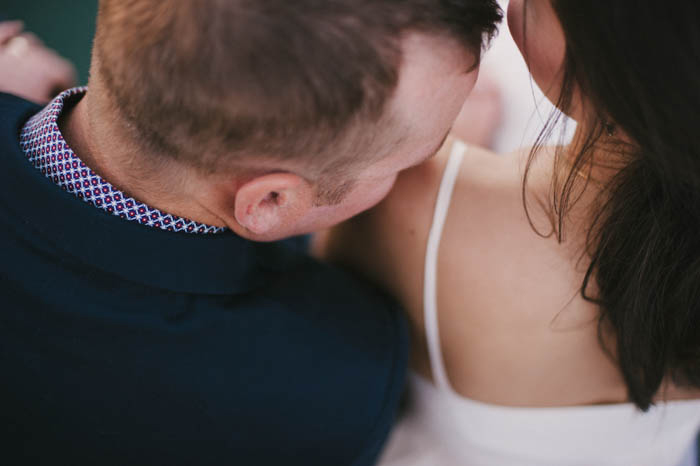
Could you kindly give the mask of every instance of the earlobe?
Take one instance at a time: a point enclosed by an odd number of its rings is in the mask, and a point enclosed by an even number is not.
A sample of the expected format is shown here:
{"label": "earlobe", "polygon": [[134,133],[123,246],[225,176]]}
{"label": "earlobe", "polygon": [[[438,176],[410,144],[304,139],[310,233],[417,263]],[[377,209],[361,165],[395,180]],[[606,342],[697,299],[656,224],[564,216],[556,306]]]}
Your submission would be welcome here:
{"label": "earlobe", "polygon": [[295,225],[312,205],[311,187],[307,181],[297,175],[286,173],[275,173],[258,177],[247,182],[238,188],[235,199],[234,213],[236,222],[254,239],[264,240],[286,236],[288,231],[293,231]]}

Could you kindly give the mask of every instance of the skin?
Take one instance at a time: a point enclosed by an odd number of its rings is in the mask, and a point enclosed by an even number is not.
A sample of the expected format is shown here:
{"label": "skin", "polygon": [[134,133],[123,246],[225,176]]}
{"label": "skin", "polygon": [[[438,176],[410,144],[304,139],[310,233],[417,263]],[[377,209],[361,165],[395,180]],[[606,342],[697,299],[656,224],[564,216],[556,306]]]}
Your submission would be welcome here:
{"label": "skin", "polygon": [[436,153],[458,115],[464,101],[476,82],[478,71],[473,68],[474,57],[452,41],[441,37],[413,33],[406,36],[402,43],[404,53],[398,87],[387,111],[398,116],[397,134],[386,134],[388,141],[401,140],[387,157],[354,175],[355,186],[338,205],[317,205],[316,185],[291,163],[256,161],[244,172],[204,175],[173,161],[150,165],[143,161],[156,158],[145,154],[135,159],[133,154],[140,152],[125,128],[117,123],[99,74],[99,63],[94,56],[89,93],[58,122],[68,143],[89,166],[107,180],[139,200],[164,211],[212,225],[227,226],[241,236],[258,241],[271,241],[299,234],[322,230],[349,218],[377,204],[391,189],[399,172],[424,161]]}
{"label": "skin", "polygon": [[0,22],[0,91],[16,95],[37,103],[46,103],[61,90],[74,86],[76,81],[76,72],[72,65],[53,51],[45,47],[35,35],[23,31],[23,24],[19,21]]}
{"label": "skin", "polygon": [[537,0],[529,2],[525,0],[512,0],[509,4],[507,15],[508,23],[511,34],[526,61],[533,79],[551,102],[556,103],[559,97],[561,74],[560,70],[565,57],[565,44],[564,33],[554,11],[548,1]]}
{"label": "skin", "polygon": [[[543,149],[531,170],[527,190],[534,230],[523,209],[522,182],[529,149],[503,156],[471,146],[462,163],[444,230],[438,260],[438,316],[443,354],[451,386],[462,396],[491,404],[525,407],[582,406],[627,402],[627,389],[614,359],[604,352],[598,338],[599,309],[579,296],[588,262],[583,252],[586,232],[598,184],[592,183],[566,219],[564,241],[560,243],[552,235],[547,213],[535,200],[548,198],[553,171],[554,149]],[[323,254],[332,261],[346,265],[364,274],[397,297],[408,313],[413,336],[412,363],[414,371],[428,379],[432,378],[425,337],[423,306],[423,271],[426,245],[438,190],[453,141],[448,141],[435,159],[402,173],[390,195],[374,209],[333,230]],[[515,37],[532,72],[533,78],[553,102],[557,101],[565,37],[548,0],[530,0],[526,13],[521,0],[511,0],[508,18]],[[698,397],[668,383],[659,394],[659,400]],[[615,338],[604,326],[603,341],[614,350]],[[578,105],[572,115],[585,122],[584,105]],[[523,35],[523,21],[527,21],[527,41]]]}

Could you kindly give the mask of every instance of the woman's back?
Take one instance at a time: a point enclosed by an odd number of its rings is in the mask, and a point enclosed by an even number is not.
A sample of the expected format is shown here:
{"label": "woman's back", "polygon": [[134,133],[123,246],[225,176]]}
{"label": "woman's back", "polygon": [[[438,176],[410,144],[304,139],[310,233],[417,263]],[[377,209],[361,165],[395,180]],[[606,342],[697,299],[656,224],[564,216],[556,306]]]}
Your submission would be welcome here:
{"label": "woman's back", "polygon": [[[627,402],[625,384],[616,365],[601,346],[598,333],[599,308],[580,297],[580,287],[588,263],[582,259],[582,235],[572,227],[561,245],[554,236],[544,237],[533,229],[524,211],[521,190],[525,156],[522,152],[500,157],[482,149],[470,148],[465,154],[456,182],[442,236],[437,269],[437,291],[441,342],[450,382],[458,393],[479,401],[510,406],[568,406]],[[353,221],[334,234],[332,249],[341,262],[350,262],[393,292],[405,306],[411,317],[415,341],[414,366],[421,375],[431,377],[423,326],[423,281],[424,255],[438,189],[452,144],[448,143],[436,158],[401,175],[393,192],[378,208]],[[530,195],[546,195],[549,179],[547,155],[543,153],[531,176]],[[531,208],[535,228],[547,232],[549,221],[537,205]],[[571,216],[584,215],[585,200],[578,204]],[[674,391],[673,398],[688,396]],[[609,336],[607,348],[615,349]]]}
{"label": "woman's back", "polygon": [[[397,295],[411,316],[414,340],[413,363],[417,373],[412,385],[415,395],[406,420],[400,425],[386,463],[408,451],[419,451],[480,464],[590,464],[597,457],[600,464],[633,464],[617,461],[616,450],[648,456],[652,464],[676,465],[700,424],[700,401],[664,404],[644,415],[628,402],[625,383],[614,360],[603,348],[599,334],[599,308],[581,298],[579,289],[588,263],[582,258],[584,231],[576,229],[576,217],[585,218],[588,200],[583,198],[571,215],[572,223],[563,242],[536,234],[522,206],[522,179],[526,153],[500,157],[480,149],[467,149],[457,176],[436,262],[437,328],[447,381],[435,380],[437,387],[427,381],[434,375],[425,326],[424,287],[425,253],[439,187],[454,143],[449,142],[437,158],[402,175],[390,197],[375,210],[359,218],[335,234],[330,248]],[[531,172],[529,197],[546,196],[549,185],[551,160],[545,150]],[[545,232],[550,220],[536,204],[531,210],[536,229]],[[696,396],[668,385],[660,398],[681,399]],[[607,349],[615,347],[612,335],[601,335]],[[649,456],[655,450],[661,457]],[[502,441],[502,449],[493,450]]]}
{"label": "woman's back", "polygon": [[[581,298],[579,290],[587,264],[579,264],[582,242],[573,229],[563,243],[559,244],[554,236],[544,237],[534,230],[524,211],[521,191],[524,163],[521,153],[498,157],[484,151],[473,149],[466,152],[453,194],[450,215],[446,217],[437,269],[437,289],[441,340],[450,381],[459,393],[482,401],[509,406],[564,406],[619,402],[626,400],[626,391],[618,369],[602,349],[598,337],[598,309]],[[541,162],[533,171],[530,185],[531,197],[546,195],[548,179],[544,153]],[[531,210],[536,228],[548,233],[548,220],[535,205]],[[434,164],[439,173],[442,161],[436,160]]]}

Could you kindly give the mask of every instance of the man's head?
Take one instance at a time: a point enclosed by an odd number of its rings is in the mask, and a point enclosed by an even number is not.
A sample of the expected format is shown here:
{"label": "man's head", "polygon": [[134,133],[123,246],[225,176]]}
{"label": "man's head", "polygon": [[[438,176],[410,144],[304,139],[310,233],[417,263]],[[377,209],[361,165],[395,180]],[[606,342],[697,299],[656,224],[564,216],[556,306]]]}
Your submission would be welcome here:
{"label": "man's head", "polygon": [[203,181],[199,192],[216,215],[238,233],[253,239],[271,240],[328,226],[370,207],[387,193],[397,173],[435,153],[476,79],[482,44],[493,34],[501,14],[494,0],[101,0],[90,88],[103,90],[126,136],[140,149],[144,164],[175,166]]}

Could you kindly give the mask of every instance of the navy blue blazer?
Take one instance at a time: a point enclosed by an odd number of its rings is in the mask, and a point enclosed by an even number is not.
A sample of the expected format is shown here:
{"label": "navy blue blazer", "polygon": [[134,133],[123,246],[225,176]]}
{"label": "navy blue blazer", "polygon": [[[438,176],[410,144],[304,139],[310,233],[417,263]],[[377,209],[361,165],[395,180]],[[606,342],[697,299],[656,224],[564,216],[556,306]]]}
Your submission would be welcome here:
{"label": "navy blue blazer", "polygon": [[394,419],[405,378],[408,345],[406,326],[392,300],[342,272],[311,259],[291,240],[268,244],[253,243],[231,233],[209,236],[167,232],[129,222],[107,214],[62,191],[28,163],[18,144],[19,128],[40,107],[3,93],[0,97],[0,387],[0,464],[180,465],[361,466],[374,463]]}

